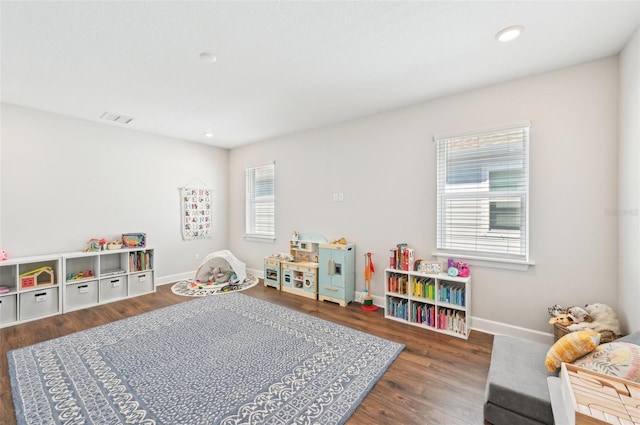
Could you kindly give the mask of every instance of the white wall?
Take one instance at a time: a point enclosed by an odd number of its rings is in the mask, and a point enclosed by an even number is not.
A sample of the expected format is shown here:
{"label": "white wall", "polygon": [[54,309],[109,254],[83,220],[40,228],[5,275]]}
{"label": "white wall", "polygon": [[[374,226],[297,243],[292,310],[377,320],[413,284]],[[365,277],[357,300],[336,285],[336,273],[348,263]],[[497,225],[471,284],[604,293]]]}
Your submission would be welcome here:
{"label": "white wall", "polygon": [[[544,334],[550,332],[546,307],[556,303],[579,305],[599,300],[618,308],[627,325],[637,330],[637,273],[626,276],[628,267],[637,267],[636,261],[621,261],[621,288],[618,296],[618,215],[610,213],[621,205],[631,209],[637,204],[638,120],[621,118],[621,137],[630,146],[620,149],[621,181],[628,185],[620,194],[634,193],[636,204],[618,202],[618,92],[637,91],[637,33],[623,55],[620,70],[614,57],[456,95],[338,125],[284,137],[229,151],[10,105],[2,105],[0,143],[0,246],[10,251],[11,257],[80,250],[90,237],[113,237],[123,232],[144,231],[157,249],[158,276],[168,278],[193,270],[199,262],[194,257],[228,247],[252,269],[261,269],[263,256],[287,249],[291,230],[320,233],[331,239],[343,236],[357,245],[357,291],[363,287],[363,253],[373,251],[376,268],[372,289],[374,296],[383,297],[383,268],[387,265],[389,249],[403,241],[414,247],[419,258],[428,258],[435,249],[435,147],[431,139],[434,133],[468,130],[531,120],[531,252],[536,264],[525,273],[476,267],[472,270],[474,327],[515,334],[521,328]],[[274,244],[244,241],[244,167],[276,161],[277,240]],[[214,238],[184,243],[180,237],[178,188],[198,178],[214,190]],[[620,109],[628,116],[637,116],[638,95],[620,96]],[[636,255],[638,238],[620,244],[620,249]],[[333,203],[333,192],[344,192],[344,202]],[[628,166],[623,151],[636,154]]]}
{"label": "white wall", "polygon": [[[192,273],[202,258],[212,251],[228,247],[228,150],[129,130],[111,125],[86,121],[3,103],[1,113],[1,160],[0,225],[3,230],[0,245],[14,257],[84,250],[86,241],[94,237],[114,238],[126,232],[147,232],[148,244],[156,248],[156,276],[161,283],[185,272]],[[197,187],[201,182],[214,190],[213,209],[213,238],[194,241],[183,241],[181,236],[179,188],[192,182]]]}
{"label": "white wall", "polygon": [[621,323],[628,332],[640,331],[640,309],[637,305],[640,301],[640,157],[640,28],[629,41],[620,55],[620,84],[619,153],[619,286],[619,306]]}
{"label": "white wall", "polygon": [[[388,253],[397,243],[404,242],[415,248],[418,258],[429,258],[435,250],[435,147],[431,137],[436,133],[470,130],[531,120],[531,252],[536,264],[525,273],[475,267],[472,271],[474,327],[514,333],[521,327],[539,332],[545,339],[550,330],[546,308],[554,304],[579,305],[599,301],[617,307],[617,220],[608,213],[617,207],[617,125],[618,69],[617,56],[456,95],[334,126],[306,132],[232,150],[230,154],[230,248],[252,268],[261,270],[263,257],[275,251],[286,251],[291,230],[320,233],[329,239],[344,237],[357,245],[357,291],[363,288],[364,253],[371,250],[376,268],[371,292],[380,298],[384,294],[383,269],[388,263]],[[245,167],[268,162],[276,160],[276,243],[249,242],[243,239],[244,216],[234,211],[243,211],[243,171]],[[333,192],[344,192],[344,202],[333,203]]]}

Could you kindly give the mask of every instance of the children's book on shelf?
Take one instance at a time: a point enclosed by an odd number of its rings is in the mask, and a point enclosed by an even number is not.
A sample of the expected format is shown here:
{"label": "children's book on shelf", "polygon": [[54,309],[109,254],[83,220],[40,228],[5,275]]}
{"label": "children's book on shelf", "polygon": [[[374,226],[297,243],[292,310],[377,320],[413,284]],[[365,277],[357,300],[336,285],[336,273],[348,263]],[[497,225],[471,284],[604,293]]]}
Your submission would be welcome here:
{"label": "children's book on shelf", "polygon": [[392,297],[388,297],[387,300],[387,306],[388,316],[400,318],[404,320],[408,320],[408,300],[404,299]]}
{"label": "children's book on shelf", "polygon": [[145,251],[136,251],[129,253],[129,263],[130,271],[142,271],[149,270],[153,268],[153,256],[149,252]]}
{"label": "children's book on shelf", "polygon": [[394,292],[400,294],[406,295],[408,292],[408,279],[407,275],[401,274],[394,274],[389,274],[387,285],[387,290],[390,292]]}
{"label": "children's book on shelf", "polygon": [[432,327],[435,327],[435,306],[432,305],[414,302],[412,305],[412,315],[411,320],[412,322]]}
{"label": "children's book on shelf", "polygon": [[464,307],[465,305],[465,291],[464,286],[461,286],[458,284],[447,282],[441,282],[439,290],[439,301],[446,302],[452,304],[458,305]]}
{"label": "children's book on shelf", "polygon": [[466,328],[465,313],[461,311],[449,309],[439,309],[438,316],[438,329],[451,331],[452,332],[463,334],[466,332]]}
{"label": "children's book on shelf", "polygon": [[412,294],[416,297],[423,298],[431,300],[435,300],[435,295],[436,291],[434,279],[425,277],[414,277],[413,284],[413,289]]}
{"label": "children's book on shelf", "polygon": [[390,268],[399,270],[408,271],[413,269],[414,257],[414,249],[408,247],[406,243],[399,243],[395,248],[391,250],[390,259]]}

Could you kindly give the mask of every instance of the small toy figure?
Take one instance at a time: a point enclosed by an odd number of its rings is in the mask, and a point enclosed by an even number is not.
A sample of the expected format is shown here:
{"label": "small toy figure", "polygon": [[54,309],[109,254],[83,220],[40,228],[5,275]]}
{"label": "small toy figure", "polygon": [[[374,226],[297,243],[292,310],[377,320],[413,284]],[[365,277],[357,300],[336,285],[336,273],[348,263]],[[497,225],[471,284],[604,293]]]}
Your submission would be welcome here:
{"label": "small toy figure", "polygon": [[470,275],[470,271],[467,263],[459,261],[458,261],[456,265],[456,267],[458,270],[458,276],[463,277],[467,277]]}
{"label": "small toy figure", "polygon": [[558,304],[555,304],[554,306],[546,308],[550,316],[553,317],[554,317],[562,313],[566,313],[566,309]]}
{"label": "small toy figure", "polygon": [[569,315],[565,313],[560,313],[553,317],[549,320],[549,324],[553,324],[557,323],[561,325],[561,326],[568,327],[572,325],[573,324],[573,320],[570,315]]}
{"label": "small toy figure", "polygon": [[8,260],[9,258],[9,256],[6,250],[2,249],[0,249],[0,261]]}
{"label": "small toy figure", "polygon": [[87,243],[86,251],[89,252],[96,252],[101,250],[101,244],[99,239],[98,239],[92,238],[94,239],[90,239]]}

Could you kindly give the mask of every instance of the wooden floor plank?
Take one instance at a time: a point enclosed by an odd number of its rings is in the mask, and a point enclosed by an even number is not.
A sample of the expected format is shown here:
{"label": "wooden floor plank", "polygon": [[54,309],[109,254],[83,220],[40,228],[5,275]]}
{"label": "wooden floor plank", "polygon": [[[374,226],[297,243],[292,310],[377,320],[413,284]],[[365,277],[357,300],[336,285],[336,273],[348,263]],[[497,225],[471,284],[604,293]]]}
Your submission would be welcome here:
{"label": "wooden floor plank", "polygon": [[[490,359],[493,336],[472,330],[469,340],[452,337],[383,318],[383,309],[376,312],[363,312],[356,302],[344,307],[328,302],[316,301],[279,291],[260,284],[242,293],[404,344],[405,348],[347,422],[347,425],[391,424],[396,425],[467,425],[484,424],[482,410],[485,385]],[[16,424],[9,379],[6,353],[11,350],[54,338],[192,299],[171,293],[171,284],[158,287],[156,293],[90,308],[6,328],[0,329],[0,416],[2,424],[11,425]]]}

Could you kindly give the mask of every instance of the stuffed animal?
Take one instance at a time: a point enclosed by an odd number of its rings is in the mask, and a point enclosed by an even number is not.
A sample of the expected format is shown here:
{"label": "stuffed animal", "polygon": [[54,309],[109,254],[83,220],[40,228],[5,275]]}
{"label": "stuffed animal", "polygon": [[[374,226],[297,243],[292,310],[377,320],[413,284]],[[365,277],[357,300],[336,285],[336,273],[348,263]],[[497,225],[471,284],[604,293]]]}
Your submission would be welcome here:
{"label": "stuffed animal", "polygon": [[568,314],[564,313],[560,313],[553,317],[549,320],[549,324],[553,324],[557,323],[563,326],[568,327],[573,324],[573,320]]}
{"label": "stuffed animal", "polygon": [[216,266],[211,271],[210,276],[208,280],[218,283],[224,283],[228,282],[233,274],[233,270],[223,270],[222,267]]}
{"label": "stuffed animal", "polygon": [[593,320],[589,314],[584,308],[577,306],[569,307],[566,311],[568,315],[572,318],[574,323],[588,322],[592,322]]}
{"label": "stuffed animal", "polygon": [[9,258],[9,256],[6,250],[2,249],[0,249],[0,261],[8,260]]}
{"label": "stuffed animal", "polygon": [[566,313],[566,310],[561,306],[557,304],[551,307],[548,307],[548,312],[551,317],[554,317],[562,313]]}
{"label": "stuffed animal", "polygon": [[616,335],[620,335],[621,332],[619,322],[617,315],[610,306],[601,303],[587,304],[584,308],[593,320],[590,322],[586,322],[574,323],[568,327],[569,330],[574,331],[584,329],[591,329],[597,332],[600,332],[606,330],[612,331]]}

